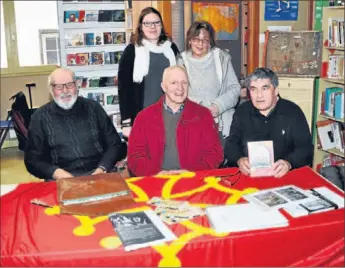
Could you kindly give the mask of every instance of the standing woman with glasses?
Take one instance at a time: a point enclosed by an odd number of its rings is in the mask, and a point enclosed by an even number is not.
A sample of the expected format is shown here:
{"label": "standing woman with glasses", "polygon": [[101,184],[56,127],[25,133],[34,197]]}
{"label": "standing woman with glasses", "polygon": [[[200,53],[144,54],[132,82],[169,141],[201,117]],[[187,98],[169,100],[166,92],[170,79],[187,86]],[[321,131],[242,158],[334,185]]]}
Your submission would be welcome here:
{"label": "standing woman with glasses", "polygon": [[192,24],[187,33],[186,45],[186,50],[181,54],[182,60],[179,64],[184,64],[187,70],[190,84],[188,95],[190,99],[204,106],[209,108],[218,126],[223,145],[224,145],[225,139],[229,134],[230,128],[235,107],[238,102],[240,94],[240,86],[231,62],[231,57],[229,53],[216,47],[215,42],[215,32],[212,26],[207,21],[197,21]]}
{"label": "standing woman with glasses", "polygon": [[122,131],[124,136],[128,137],[136,115],[143,109],[156,102],[163,94],[161,86],[163,71],[168,67],[176,64],[176,58],[179,53],[177,46],[171,42],[165,31],[161,14],[155,9],[151,7],[144,8],[140,15],[133,42],[126,47],[119,63],[118,82],[119,99],[121,119]]}

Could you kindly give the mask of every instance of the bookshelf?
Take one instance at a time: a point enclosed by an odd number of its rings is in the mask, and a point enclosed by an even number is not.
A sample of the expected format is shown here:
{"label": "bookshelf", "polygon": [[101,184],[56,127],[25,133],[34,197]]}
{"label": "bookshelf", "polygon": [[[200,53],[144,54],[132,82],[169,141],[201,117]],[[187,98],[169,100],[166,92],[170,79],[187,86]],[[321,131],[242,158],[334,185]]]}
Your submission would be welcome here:
{"label": "bookshelf", "polygon": [[92,99],[100,103],[104,109],[111,118],[118,132],[121,132],[120,123],[120,115],[118,99],[117,76],[119,60],[129,40],[130,35],[132,31],[132,23],[131,10],[128,6],[127,1],[97,0],[90,0],[86,1],[76,0],[65,0],[63,1],[57,1],[58,15],[61,66],[71,69],[75,72],[79,96]]}
{"label": "bookshelf", "polygon": [[[324,158],[330,155],[336,156],[344,158],[344,134],[342,131],[344,124],[344,110],[339,108],[339,105],[344,106],[344,65],[343,61],[344,47],[344,30],[338,27],[345,24],[333,24],[335,20],[344,21],[344,6],[331,6],[329,7],[323,7],[322,21],[323,39],[323,48],[322,55],[323,69],[322,76],[319,80],[319,85],[317,89],[317,93],[318,99],[317,103],[316,122],[317,127],[314,144],[315,144],[314,155],[314,169],[318,169],[322,163]],[[322,146],[321,137],[325,140],[326,133],[331,136],[334,141],[335,146],[328,144],[326,149]],[[342,61],[336,65],[332,64],[330,56],[335,56]],[[333,33],[338,30],[336,35]],[[336,69],[336,75],[333,74]],[[334,29],[334,25],[338,26]],[[342,102],[338,100],[342,98]],[[341,97],[337,97],[339,94]]]}

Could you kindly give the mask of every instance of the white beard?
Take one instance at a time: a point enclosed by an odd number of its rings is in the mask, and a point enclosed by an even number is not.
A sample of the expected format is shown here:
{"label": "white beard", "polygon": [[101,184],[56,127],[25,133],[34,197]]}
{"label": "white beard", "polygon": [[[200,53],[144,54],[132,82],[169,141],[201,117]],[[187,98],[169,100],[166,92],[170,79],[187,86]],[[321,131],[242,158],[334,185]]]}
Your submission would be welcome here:
{"label": "white beard", "polygon": [[[61,96],[57,98],[52,94],[54,100],[57,105],[61,108],[65,110],[70,110],[74,105],[78,97],[78,94],[73,94],[75,95],[70,94],[64,96],[64,95]],[[69,102],[64,102],[61,98],[69,96],[69,95],[73,96]]]}

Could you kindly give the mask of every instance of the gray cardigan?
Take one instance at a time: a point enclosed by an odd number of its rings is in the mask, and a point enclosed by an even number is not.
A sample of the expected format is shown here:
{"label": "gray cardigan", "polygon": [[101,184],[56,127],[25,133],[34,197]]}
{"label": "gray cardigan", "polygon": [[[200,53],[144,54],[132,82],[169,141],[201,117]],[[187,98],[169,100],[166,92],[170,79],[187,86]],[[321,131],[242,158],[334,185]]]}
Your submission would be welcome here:
{"label": "gray cardigan", "polygon": [[[231,61],[231,57],[229,53],[216,47],[212,49],[212,53],[214,53],[215,64],[216,68],[216,72],[221,85],[221,89],[217,98],[210,103],[216,104],[219,108],[220,112],[220,116],[218,117],[219,123],[222,127],[222,135],[225,137],[229,136],[230,128],[236,104],[237,104],[240,96],[240,85],[237,78],[232,65]],[[188,74],[190,74],[189,70],[189,66],[187,56],[185,51],[181,55],[182,58],[177,63],[186,67]],[[195,100],[199,103],[204,100]]]}

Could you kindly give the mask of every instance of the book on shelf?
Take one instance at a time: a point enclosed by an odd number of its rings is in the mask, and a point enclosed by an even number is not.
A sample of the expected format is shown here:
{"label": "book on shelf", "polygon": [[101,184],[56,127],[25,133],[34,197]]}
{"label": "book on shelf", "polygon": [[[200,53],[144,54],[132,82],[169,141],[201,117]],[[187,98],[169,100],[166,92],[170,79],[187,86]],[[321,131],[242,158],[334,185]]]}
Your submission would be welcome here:
{"label": "book on shelf", "polygon": [[329,6],[332,7],[344,6],[345,4],[345,0],[329,0],[328,3],[329,1]]}
{"label": "book on shelf", "polygon": [[330,79],[335,79],[344,80],[344,56],[342,55],[332,55],[328,56],[329,59],[328,64],[328,68],[327,77]]}
{"label": "book on shelf", "polygon": [[344,89],[339,87],[329,87],[331,88],[327,88],[322,92],[321,101],[321,105],[320,110],[321,114],[331,117],[333,117],[336,119],[343,119],[344,117]]}
{"label": "book on shelf", "polygon": [[[64,11],[64,23],[79,23],[100,22],[125,22],[125,11],[123,10],[71,10],[67,11]],[[86,16],[87,14],[87,18],[86,20]]]}
{"label": "book on shelf", "polygon": [[109,214],[109,218],[124,247],[125,251],[129,251],[154,245],[162,244],[166,242],[175,240],[176,238],[175,234],[170,230],[156,214],[154,211],[149,210],[145,211],[132,213],[113,213]]}
{"label": "book on shelf", "polygon": [[331,47],[340,47],[344,48],[344,18],[328,18],[328,46]]}
{"label": "book on shelf", "polygon": [[344,153],[344,139],[345,141],[344,132],[344,123],[341,123],[333,120],[327,119],[329,120],[325,120],[316,122],[317,130],[317,142],[318,148],[320,148],[327,151],[328,150],[336,149],[340,152]]}

